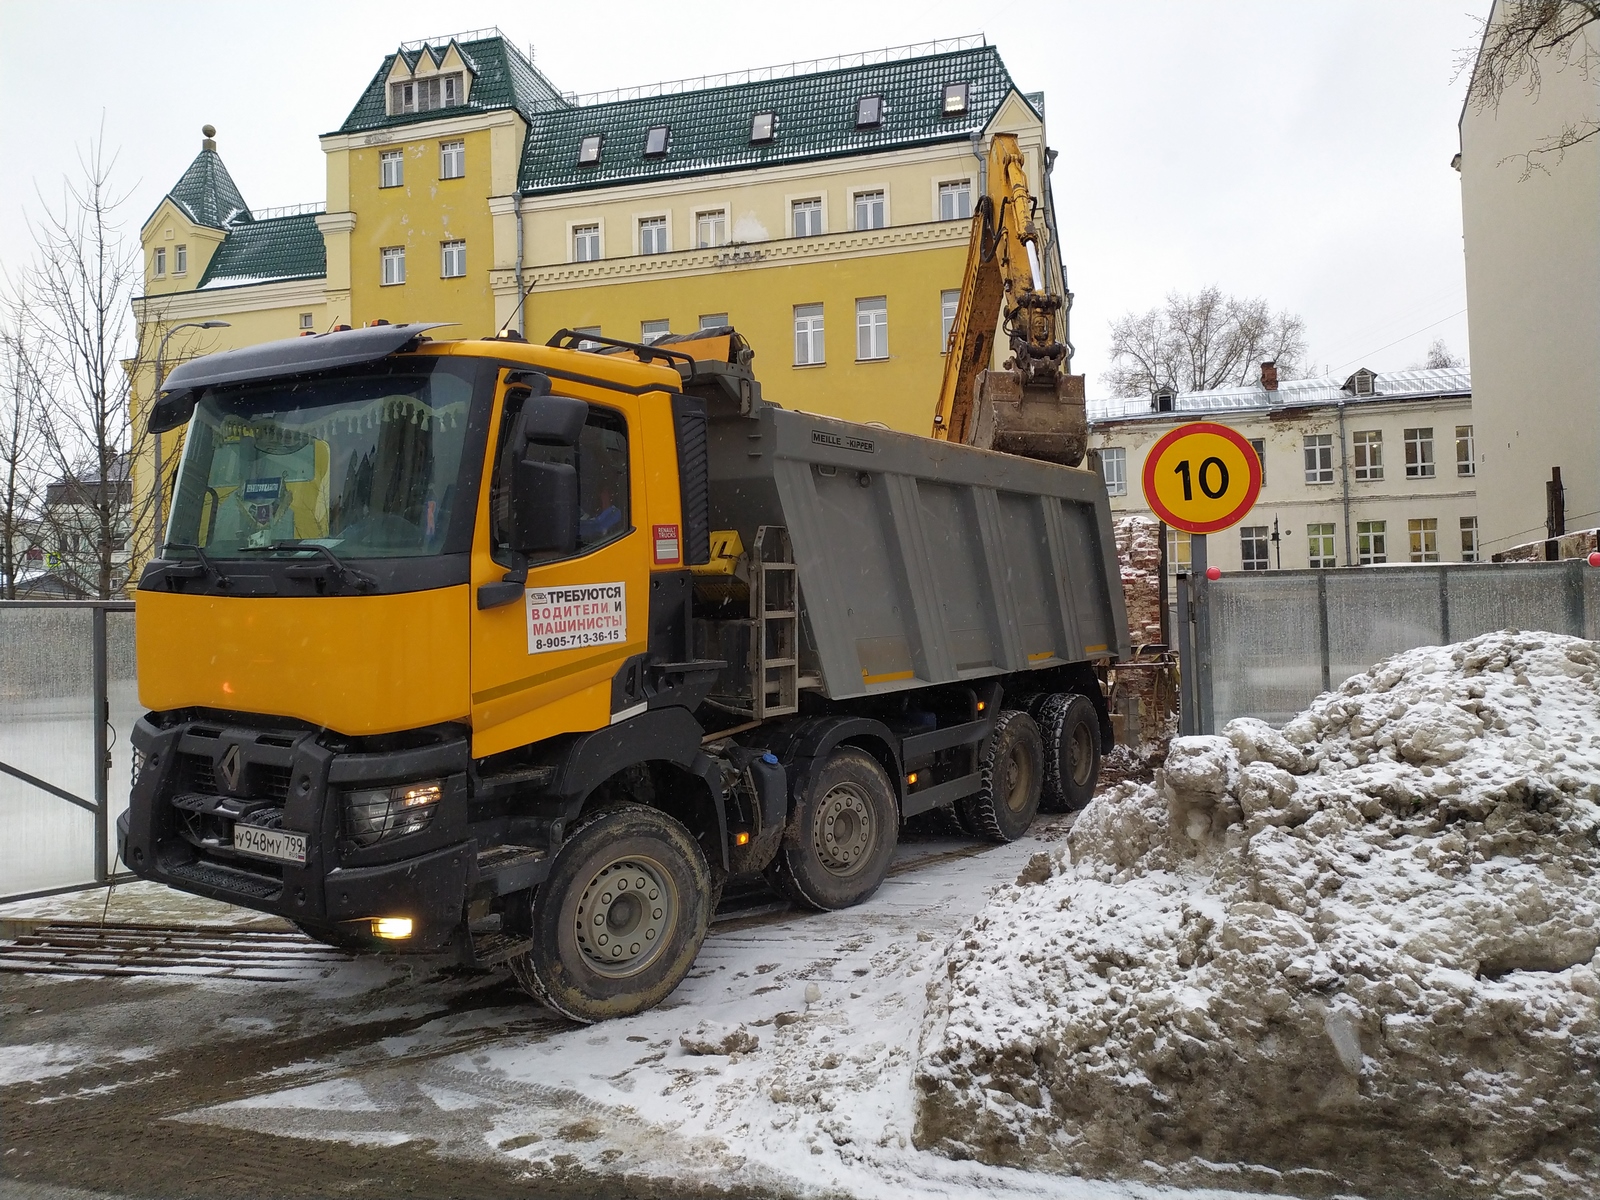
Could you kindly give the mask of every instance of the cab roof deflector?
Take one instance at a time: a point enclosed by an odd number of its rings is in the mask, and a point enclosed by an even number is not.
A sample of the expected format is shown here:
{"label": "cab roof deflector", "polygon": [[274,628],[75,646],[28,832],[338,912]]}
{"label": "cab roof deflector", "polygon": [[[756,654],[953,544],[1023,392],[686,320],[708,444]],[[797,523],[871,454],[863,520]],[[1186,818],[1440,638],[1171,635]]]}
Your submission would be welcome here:
{"label": "cab roof deflector", "polygon": [[441,322],[373,326],[289,339],[206,355],[177,366],[167,377],[160,396],[150,410],[149,432],[165,432],[188,423],[199,389],[281,376],[306,374],[374,362],[402,350],[427,331],[452,324]]}

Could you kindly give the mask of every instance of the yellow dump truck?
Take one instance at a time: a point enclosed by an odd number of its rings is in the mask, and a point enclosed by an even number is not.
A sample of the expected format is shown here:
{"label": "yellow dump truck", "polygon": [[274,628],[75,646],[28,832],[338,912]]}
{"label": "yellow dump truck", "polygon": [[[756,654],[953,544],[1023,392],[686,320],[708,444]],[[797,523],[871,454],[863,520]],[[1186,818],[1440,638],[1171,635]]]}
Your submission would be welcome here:
{"label": "yellow dump truck", "polygon": [[662,1000],[688,973],[727,879],[762,874],[797,902],[828,910],[861,902],[882,882],[905,817],[947,806],[974,835],[1007,841],[1025,831],[1041,802],[1067,807],[1087,800],[1111,729],[1095,669],[1127,649],[1105,487],[1094,473],[783,409],[765,400],[744,341],[730,328],[642,345],[561,332],[548,346],[510,339],[430,341],[426,325],[378,325],[211,355],[175,369],[150,411],[152,430],[186,430],[163,549],[139,580],[136,623],[141,703],[131,807],[118,825],[122,860],[145,879],[287,917],[312,936],[344,947],[457,953],[468,963],[505,965],[534,998],[580,1021],[637,1012]]}

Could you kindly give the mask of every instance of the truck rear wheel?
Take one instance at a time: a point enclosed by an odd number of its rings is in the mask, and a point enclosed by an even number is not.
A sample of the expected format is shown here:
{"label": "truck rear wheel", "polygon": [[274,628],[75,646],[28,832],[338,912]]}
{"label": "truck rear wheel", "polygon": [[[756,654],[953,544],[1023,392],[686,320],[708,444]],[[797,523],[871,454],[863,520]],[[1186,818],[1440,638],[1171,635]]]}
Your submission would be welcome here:
{"label": "truck rear wheel", "polygon": [[793,901],[821,910],[841,909],[859,903],[875,892],[885,878],[897,840],[899,819],[895,792],[881,765],[865,751],[845,747],[832,753],[812,778],[805,796],[797,799],[792,824],[767,874],[771,883]]}
{"label": "truck rear wheel", "polygon": [[999,715],[980,762],[981,790],[956,802],[964,825],[976,831],[976,835],[998,843],[1012,842],[1027,832],[1040,808],[1043,767],[1043,753],[1038,725],[1025,711],[1007,709]]}
{"label": "truck rear wheel", "polygon": [[1058,692],[1048,697],[1039,708],[1038,721],[1043,742],[1044,762],[1043,810],[1053,812],[1072,811],[1083,807],[1095,793],[1100,765],[1100,736],[1099,715],[1092,701],[1084,695]]}
{"label": "truck rear wheel", "polygon": [[687,975],[705,938],[712,912],[713,881],[698,843],[679,822],[653,808],[631,804],[601,810],[571,829],[531,904],[532,949],[507,963],[521,987],[537,1001],[570,1018],[586,1023],[643,1012],[666,998]]}

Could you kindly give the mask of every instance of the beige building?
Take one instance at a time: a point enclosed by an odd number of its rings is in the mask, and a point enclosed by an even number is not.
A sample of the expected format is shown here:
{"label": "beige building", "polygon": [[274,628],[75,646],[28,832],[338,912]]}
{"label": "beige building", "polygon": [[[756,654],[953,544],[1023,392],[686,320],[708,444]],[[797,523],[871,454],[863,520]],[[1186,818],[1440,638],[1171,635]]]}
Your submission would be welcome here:
{"label": "beige building", "polygon": [[[1266,384],[1183,394],[1088,400],[1092,451],[1098,454],[1115,517],[1126,513],[1154,517],[1142,494],[1141,479],[1147,452],[1172,427],[1196,420],[1225,424],[1250,439],[1263,463],[1263,486],[1257,504],[1237,527],[1208,536],[1207,561],[1225,572],[1414,562],[1477,561],[1481,555],[1472,382],[1466,368],[1415,370],[1379,376],[1363,368],[1344,380],[1329,376],[1278,383],[1270,363],[1262,367]],[[1190,559],[1190,536],[1168,530],[1169,571],[1187,570]]]}
{"label": "beige building", "polygon": [[[1600,117],[1600,76],[1580,68],[1581,46],[1564,61],[1547,56],[1541,64],[1539,88],[1530,95],[1524,78],[1507,87],[1494,108],[1464,107],[1460,121],[1460,170],[1472,378],[1476,396],[1484,557],[1546,535],[1546,485],[1553,467],[1561,468],[1568,529],[1600,526],[1600,137],[1592,136],[1560,153],[1537,153],[1565,130],[1591,127]],[[1600,23],[1587,28],[1588,63],[1600,62]],[[1489,22],[1498,20],[1505,4],[1496,3]]]}

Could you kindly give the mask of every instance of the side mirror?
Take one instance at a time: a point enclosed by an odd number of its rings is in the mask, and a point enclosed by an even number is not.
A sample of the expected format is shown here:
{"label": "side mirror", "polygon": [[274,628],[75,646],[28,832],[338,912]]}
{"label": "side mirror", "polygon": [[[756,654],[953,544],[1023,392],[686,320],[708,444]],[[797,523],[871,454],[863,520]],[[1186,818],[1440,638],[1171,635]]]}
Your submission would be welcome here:
{"label": "side mirror", "polygon": [[575,454],[588,414],[588,404],[576,399],[534,393],[527,396],[515,420],[501,463],[502,487],[508,501],[507,533],[513,550],[526,555],[554,553],[560,555],[574,552],[578,544],[579,500]]}
{"label": "side mirror", "polygon": [[152,434],[161,434],[186,425],[193,415],[198,400],[195,389],[182,388],[161,394],[151,406],[147,430]]}

